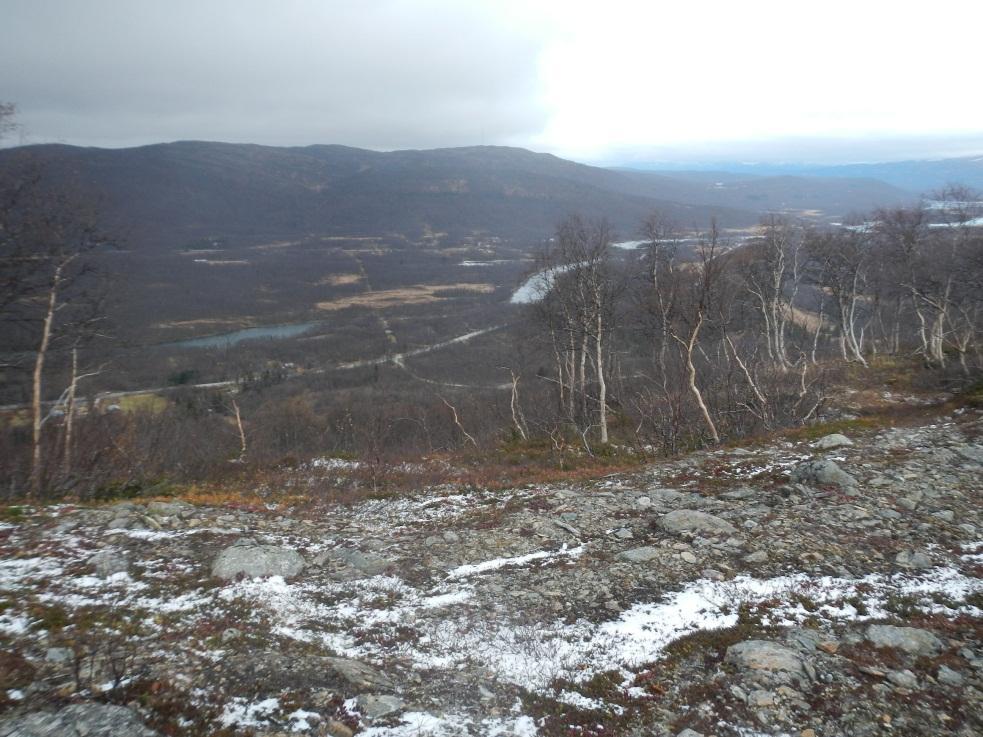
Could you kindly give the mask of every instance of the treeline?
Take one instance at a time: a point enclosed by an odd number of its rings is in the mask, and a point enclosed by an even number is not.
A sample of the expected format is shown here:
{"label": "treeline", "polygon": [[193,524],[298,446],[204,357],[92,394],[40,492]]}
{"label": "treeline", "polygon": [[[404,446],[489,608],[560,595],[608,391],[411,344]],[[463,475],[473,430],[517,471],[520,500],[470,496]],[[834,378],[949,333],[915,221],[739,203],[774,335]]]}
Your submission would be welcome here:
{"label": "treeline", "polygon": [[9,498],[112,495],[156,488],[161,482],[217,478],[236,472],[293,466],[322,455],[357,460],[372,473],[427,457],[464,465],[534,447],[556,461],[631,451],[636,455],[670,454],[823,418],[834,384],[850,365],[862,373],[879,355],[919,364],[938,376],[966,383],[983,368],[983,204],[975,193],[954,186],[913,207],[874,212],[845,224],[816,226],[779,216],[766,217],[753,237],[732,238],[711,224],[702,232],[682,231],[657,212],[640,225],[637,250],[618,249],[609,224],[576,216],[565,219],[545,246],[529,287],[535,292],[510,328],[432,356],[332,373],[289,375],[265,364],[243,365],[221,387],[176,387],[161,396],[99,404],[85,396],[85,383],[112,359],[104,306],[113,284],[92,265],[108,246],[91,210],[25,180],[0,198],[0,326],[10,358],[3,375],[31,382],[29,409],[3,412],[0,433],[0,494]]}
{"label": "treeline", "polygon": [[613,257],[610,230],[604,223],[571,218],[559,228],[541,264],[549,286],[536,310],[552,346],[553,366],[544,378],[553,384],[558,416],[588,441],[608,442],[610,422],[630,423],[634,434],[668,452],[816,419],[829,400],[830,374],[849,363],[865,368],[875,355],[918,359],[925,367],[969,377],[983,367],[980,338],[983,318],[983,204],[976,193],[954,186],[913,207],[877,211],[847,224],[816,227],[776,215],[764,219],[755,237],[732,243],[714,227],[689,239],[656,213],[641,228],[644,250],[639,258],[625,262]]}

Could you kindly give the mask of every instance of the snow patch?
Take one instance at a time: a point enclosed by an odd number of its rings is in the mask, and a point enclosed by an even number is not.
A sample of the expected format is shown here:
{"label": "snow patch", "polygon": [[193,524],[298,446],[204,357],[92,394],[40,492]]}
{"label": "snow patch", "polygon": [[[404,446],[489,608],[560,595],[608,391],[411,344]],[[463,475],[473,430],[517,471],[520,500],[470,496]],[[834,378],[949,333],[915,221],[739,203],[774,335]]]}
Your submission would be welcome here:
{"label": "snow patch", "polygon": [[465,577],[505,567],[519,566],[537,560],[546,560],[563,557],[578,558],[584,551],[584,546],[580,546],[570,549],[564,544],[559,551],[539,551],[516,557],[494,559],[475,564],[462,565],[452,570],[447,574],[450,579]]}

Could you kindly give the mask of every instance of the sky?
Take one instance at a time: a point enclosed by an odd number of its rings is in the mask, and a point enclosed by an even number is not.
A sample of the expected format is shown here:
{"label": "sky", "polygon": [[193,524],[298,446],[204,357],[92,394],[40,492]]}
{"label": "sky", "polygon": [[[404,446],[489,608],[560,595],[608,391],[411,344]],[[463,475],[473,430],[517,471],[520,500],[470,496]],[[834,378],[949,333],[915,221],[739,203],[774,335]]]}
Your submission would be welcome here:
{"label": "sky", "polygon": [[983,1],[937,0],[933,4],[875,0],[824,0],[689,0],[685,2],[602,0],[0,0],[0,100],[17,103],[20,132],[7,143],[57,142],[112,147],[191,139],[286,145],[336,143],[383,150],[483,144],[516,145],[599,163],[690,160],[866,161],[983,153],[983,97],[980,93],[979,37],[983,32]]}

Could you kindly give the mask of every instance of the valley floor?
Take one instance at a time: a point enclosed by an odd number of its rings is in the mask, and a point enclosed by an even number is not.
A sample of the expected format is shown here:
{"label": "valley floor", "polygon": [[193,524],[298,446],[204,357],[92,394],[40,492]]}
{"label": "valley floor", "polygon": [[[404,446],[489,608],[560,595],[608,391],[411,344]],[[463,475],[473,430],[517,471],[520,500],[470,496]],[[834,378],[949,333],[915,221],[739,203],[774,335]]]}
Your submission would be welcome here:
{"label": "valley floor", "polygon": [[48,507],[0,522],[0,735],[85,734],[363,734],[378,737],[473,735],[896,735],[981,734],[983,685],[983,411],[929,409],[917,424],[813,442],[777,440],[765,444],[709,451],[590,482],[495,491],[441,487],[412,496],[294,511],[269,505],[204,507],[178,501],[126,502],[100,508]]}

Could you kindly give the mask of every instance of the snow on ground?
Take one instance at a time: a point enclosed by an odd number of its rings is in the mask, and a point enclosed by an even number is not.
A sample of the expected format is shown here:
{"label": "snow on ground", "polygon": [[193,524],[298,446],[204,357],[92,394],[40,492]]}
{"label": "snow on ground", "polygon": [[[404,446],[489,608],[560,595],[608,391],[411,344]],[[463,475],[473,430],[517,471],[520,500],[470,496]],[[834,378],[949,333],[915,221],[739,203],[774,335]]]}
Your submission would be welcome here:
{"label": "snow on ground", "polygon": [[526,563],[540,560],[544,561],[561,557],[578,558],[584,551],[584,545],[569,550],[565,544],[559,551],[552,552],[548,551],[539,551],[516,557],[495,559],[475,564],[462,565],[449,572],[448,577],[452,579],[466,577],[471,575],[513,566],[520,566]]}
{"label": "snow on ground", "polygon": [[535,273],[524,282],[512,295],[510,299],[510,304],[533,304],[543,300],[552,288],[556,277],[573,269],[577,264],[563,265]]}
{"label": "snow on ground", "polygon": [[525,716],[502,718],[487,718],[476,722],[470,717],[457,714],[449,714],[437,716],[424,712],[408,712],[402,716],[401,724],[394,727],[371,727],[358,733],[367,737],[464,737],[477,732],[488,737],[534,737],[538,731],[536,724],[531,717]]}
{"label": "snow on ground", "polygon": [[[854,579],[796,574],[761,580],[742,575],[726,582],[696,580],[656,602],[638,602],[615,619],[604,622],[518,622],[501,617],[481,604],[471,585],[460,580],[477,573],[537,562],[552,562],[581,555],[582,547],[552,554],[541,552],[510,559],[498,559],[456,569],[431,592],[421,591],[392,576],[378,576],[356,582],[331,585],[289,584],[279,577],[228,585],[219,596],[228,601],[241,597],[266,610],[276,634],[308,642],[320,641],[346,656],[381,661],[393,653],[371,643],[356,643],[349,633],[352,626],[414,626],[423,636],[399,645],[399,654],[420,669],[456,667],[469,662],[481,664],[502,681],[545,693],[557,677],[581,683],[605,671],[620,670],[629,681],[631,672],[659,658],[669,643],[694,632],[735,626],[740,604],[768,604],[762,615],[765,624],[792,625],[813,617],[829,622],[889,617],[885,604],[896,596],[910,597],[923,611],[981,616],[983,612],[962,602],[983,588],[983,582],[952,568],[937,568],[918,576],[873,574]],[[334,633],[320,629],[326,621],[338,625]],[[427,616],[433,607],[441,607],[440,617]],[[802,601],[812,602],[807,611]]]}

